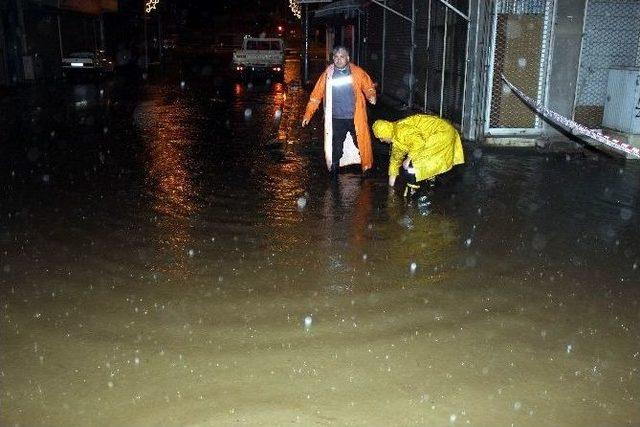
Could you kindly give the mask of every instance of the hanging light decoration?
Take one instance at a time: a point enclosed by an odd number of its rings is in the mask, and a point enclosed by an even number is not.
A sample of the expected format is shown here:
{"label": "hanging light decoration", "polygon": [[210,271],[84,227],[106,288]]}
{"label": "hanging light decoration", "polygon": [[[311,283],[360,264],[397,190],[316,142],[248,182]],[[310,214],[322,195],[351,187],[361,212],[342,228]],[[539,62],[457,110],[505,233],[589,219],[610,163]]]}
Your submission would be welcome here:
{"label": "hanging light decoration", "polygon": [[296,0],[289,0],[289,6],[291,10],[291,11],[296,18],[301,19],[301,12],[300,3]]}
{"label": "hanging light decoration", "polygon": [[145,9],[146,13],[150,13],[151,11],[156,9],[157,5],[158,4],[160,0],[147,0],[146,2]]}

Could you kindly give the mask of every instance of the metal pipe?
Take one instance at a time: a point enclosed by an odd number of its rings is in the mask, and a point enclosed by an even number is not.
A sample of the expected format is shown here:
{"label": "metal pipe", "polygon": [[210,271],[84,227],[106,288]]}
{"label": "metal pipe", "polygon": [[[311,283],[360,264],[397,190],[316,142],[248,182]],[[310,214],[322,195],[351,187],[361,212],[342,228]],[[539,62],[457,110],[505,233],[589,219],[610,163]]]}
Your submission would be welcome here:
{"label": "metal pipe", "polygon": [[157,12],[158,26],[158,48],[159,62],[162,63],[163,57],[163,47],[164,41],[163,43],[162,28],[162,17],[159,7],[156,12]]}
{"label": "metal pipe", "polygon": [[386,61],[385,55],[386,51],[386,9],[383,9],[383,22],[382,43],[382,47],[381,70],[381,77],[380,90],[380,94],[383,94],[384,92],[385,60]]}
{"label": "metal pipe", "polygon": [[442,66],[441,77],[440,100],[440,105],[439,114],[441,118],[443,113],[444,95],[445,71],[446,63],[447,46],[448,20],[448,9],[445,9],[444,31],[443,40],[443,47]]}
{"label": "metal pipe", "polygon": [[148,19],[148,15],[145,11],[144,18],[144,31],[145,51],[145,64],[144,66],[145,70],[148,70],[149,62],[149,57],[148,38],[147,23]]}
{"label": "metal pipe", "polygon": [[358,48],[356,58],[357,64],[360,65],[360,53],[362,40],[361,33],[361,13],[359,9],[358,8],[357,15],[357,37],[360,42],[358,45]]}
{"label": "metal pipe", "polygon": [[373,3],[377,4],[382,7],[386,10],[388,10],[393,13],[399,16],[408,21],[413,22],[413,19],[412,19],[389,7],[382,3],[377,0],[371,0]]}
{"label": "metal pipe", "polygon": [[414,67],[415,45],[415,0],[412,0],[412,16],[410,30],[411,37],[410,60],[410,72],[408,85],[409,87],[408,108],[412,108],[413,104],[413,99],[414,95],[413,91],[414,85]]}
{"label": "metal pipe", "polygon": [[306,2],[304,5],[304,13],[305,17],[304,26],[304,44],[303,48],[304,54],[304,70],[303,77],[304,79],[303,84],[307,83],[309,76],[309,33],[308,10],[308,5]]}
{"label": "metal pipe", "polygon": [[469,16],[464,14],[459,10],[446,1],[444,0],[438,0],[443,4],[449,9],[450,9],[456,13],[460,16],[467,21],[471,21],[470,20]]}
{"label": "metal pipe", "polygon": [[59,44],[60,53],[61,63],[64,56],[63,43],[61,28],[61,17],[59,13],[58,12],[57,19],[58,28]]}
{"label": "metal pipe", "polygon": [[488,68],[485,85],[487,85],[484,125],[484,133],[483,137],[490,132],[491,126],[491,115],[493,91],[494,69],[495,54],[497,31],[497,2],[493,2],[491,5],[491,24],[489,28],[489,31],[491,38],[489,45]]}
{"label": "metal pipe", "polygon": [[99,23],[101,48],[102,50],[106,50],[106,46],[104,28],[104,21],[103,14],[102,12],[99,16]]}
{"label": "metal pipe", "polygon": [[431,31],[431,16],[432,0],[428,0],[427,30],[426,58],[425,76],[424,97],[424,102],[423,113],[427,111],[428,84],[429,64],[429,54]]}
{"label": "metal pipe", "polygon": [[468,59],[470,40],[470,21],[467,21],[466,35],[465,54],[464,63],[463,84],[462,93],[463,95],[461,113],[460,124],[460,128],[464,133],[464,122],[465,124],[464,118],[466,99],[466,91],[467,79],[466,79],[468,68]]}

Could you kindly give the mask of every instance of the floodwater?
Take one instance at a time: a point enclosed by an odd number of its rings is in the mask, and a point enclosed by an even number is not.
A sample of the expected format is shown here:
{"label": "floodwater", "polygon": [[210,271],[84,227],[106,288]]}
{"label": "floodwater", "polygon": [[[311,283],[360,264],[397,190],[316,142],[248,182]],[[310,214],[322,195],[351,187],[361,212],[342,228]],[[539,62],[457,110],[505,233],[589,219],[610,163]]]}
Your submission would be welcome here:
{"label": "floodwater", "polygon": [[[307,95],[296,82],[298,62],[288,62],[286,84],[236,85],[210,72],[172,77],[153,76],[133,82],[75,83],[36,89],[1,100],[0,317],[0,424],[32,426],[115,425],[338,425],[615,426],[640,424],[640,219],[640,164],[593,155],[492,151],[467,143],[467,162],[443,178],[429,196],[430,206],[406,200],[386,187],[384,146],[375,143],[377,169],[374,178],[362,181],[357,171],[346,171],[332,184],[322,164],[320,116],[306,129],[298,127]],[[382,115],[384,106],[375,106],[370,113]]]}

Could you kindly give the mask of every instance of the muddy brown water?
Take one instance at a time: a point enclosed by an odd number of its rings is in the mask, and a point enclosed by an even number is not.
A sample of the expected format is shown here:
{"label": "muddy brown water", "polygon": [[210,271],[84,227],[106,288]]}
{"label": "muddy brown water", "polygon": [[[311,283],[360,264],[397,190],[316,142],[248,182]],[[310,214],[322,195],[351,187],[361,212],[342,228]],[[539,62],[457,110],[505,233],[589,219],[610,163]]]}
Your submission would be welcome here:
{"label": "muddy brown water", "polygon": [[289,64],[288,85],[236,85],[221,78],[201,79],[150,78],[135,85],[82,83],[68,84],[45,96],[36,90],[22,95],[20,112],[3,101],[0,293],[1,302],[0,425],[111,425],[345,425],[612,426],[640,424],[639,220],[640,166],[600,156],[492,151],[467,143],[465,164],[443,178],[429,196],[430,206],[406,200],[386,187],[383,147],[377,145],[375,178],[363,181],[353,170],[330,182],[323,167],[319,117],[304,131],[299,125],[307,94],[295,82],[295,64]]}

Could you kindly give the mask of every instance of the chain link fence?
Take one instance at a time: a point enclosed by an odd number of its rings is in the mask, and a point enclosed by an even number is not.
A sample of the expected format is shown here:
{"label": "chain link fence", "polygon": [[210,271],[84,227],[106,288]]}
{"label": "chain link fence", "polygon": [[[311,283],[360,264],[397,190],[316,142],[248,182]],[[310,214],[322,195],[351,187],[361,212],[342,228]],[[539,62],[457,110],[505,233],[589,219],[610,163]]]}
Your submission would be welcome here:
{"label": "chain link fence", "polygon": [[537,117],[506,85],[501,78],[503,74],[516,86],[520,88],[528,95],[539,100],[544,99],[546,61],[550,28],[550,20],[552,1],[538,0],[497,0],[495,13],[494,52],[491,70],[492,79],[489,115],[489,129],[531,129],[541,126]]}
{"label": "chain link fence", "polygon": [[585,20],[585,28],[581,52],[580,66],[577,85],[576,102],[574,120],[589,127],[596,128],[601,127],[607,90],[608,69],[618,67],[640,67],[640,0],[590,0],[588,4]]}

